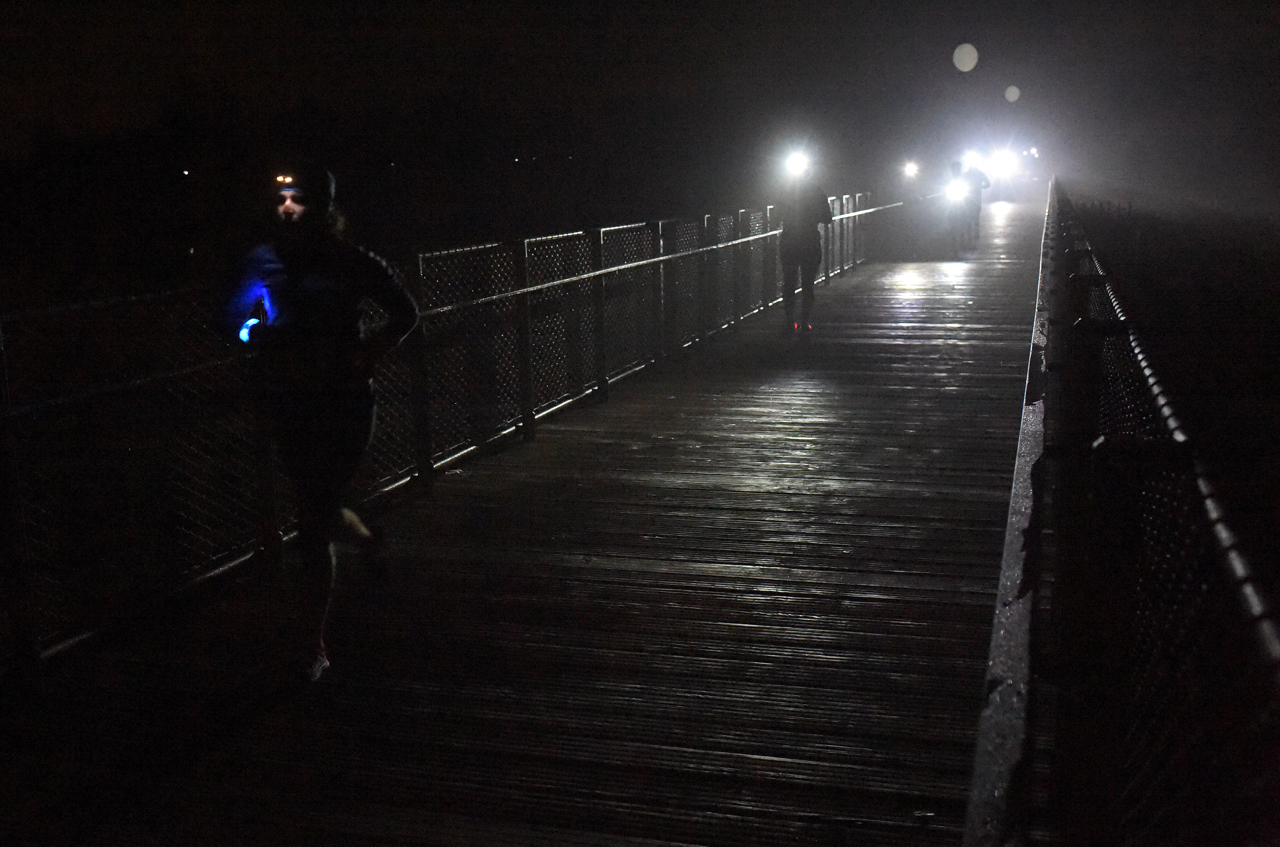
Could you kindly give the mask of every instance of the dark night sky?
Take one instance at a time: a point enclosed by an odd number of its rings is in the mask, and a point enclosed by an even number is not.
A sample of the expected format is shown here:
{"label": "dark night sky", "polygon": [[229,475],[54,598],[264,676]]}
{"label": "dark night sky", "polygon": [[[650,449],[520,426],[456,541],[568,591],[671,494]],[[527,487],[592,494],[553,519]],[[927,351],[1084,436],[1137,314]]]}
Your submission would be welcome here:
{"label": "dark night sky", "polygon": [[[779,156],[801,140],[817,154],[822,182],[833,193],[891,186],[898,163],[912,155],[936,172],[966,147],[1006,140],[1041,148],[1047,168],[1121,200],[1179,203],[1188,198],[1232,211],[1280,213],[1280,5],[1214,2],[1120,3],[1073,0],[1029,2],[798,2],[398,3],[367,1],[341,4],[227,4],[191,3],[26,4],[0,28],[0,166],[17,175],[23,204],[50,205],[20,219],[68,226],[59,194],[94,186],[79,218],[108,216],[124,183],[133,215],[166,214],[177,195],[196,228],[253,198],[246,190],[279,150],[314,150],[333,165],[347,209],[381,241],[468,240],[463,233],[533,226],[532,221],[598,223],[758,204],[770,199]],[[966,75],[951,65],[951,50],[964,41],[978,47],[979,65]],[[1015,104],[1003,98],[1009,84],[1023,92]]]}

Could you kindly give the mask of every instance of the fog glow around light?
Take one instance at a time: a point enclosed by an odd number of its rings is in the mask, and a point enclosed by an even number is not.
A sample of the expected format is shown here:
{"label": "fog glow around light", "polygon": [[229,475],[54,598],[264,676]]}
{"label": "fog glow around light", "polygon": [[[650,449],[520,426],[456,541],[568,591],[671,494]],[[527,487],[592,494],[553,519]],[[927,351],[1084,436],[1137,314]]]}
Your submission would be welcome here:
{"label": "fog glow around light", "polygon": [[789,175],[796,177],[803,175],[808,170],[810,163],[810,159],[808,155],[801,151],[797,151],[790,154],[787,158],[785,163],[785,167]]}

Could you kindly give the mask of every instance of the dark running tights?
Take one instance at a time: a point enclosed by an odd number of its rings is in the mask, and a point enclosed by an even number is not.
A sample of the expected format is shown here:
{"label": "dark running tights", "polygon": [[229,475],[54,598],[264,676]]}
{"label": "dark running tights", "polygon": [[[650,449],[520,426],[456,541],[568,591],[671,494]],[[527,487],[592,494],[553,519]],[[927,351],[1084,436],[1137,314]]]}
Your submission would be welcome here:
{"label": "dark running tights", "polygon": [[344,495],[370,440],[374,422],[374,409],[371,391],[366,384],[316,392],[280,393],[269,398],[273,440],[284,471],[293,483],[298,509],[299,547],[303,564],[297,580],[297,599],[302,639],[321,644],[336,572],[331,543],[341,516]]}
{"label": "dark running tights", "polygon": [[785,311],[789,322],[794,320],[794,303],[795,291],[798,281],[801,291],[801,323],[808,325],[814,299],[814,284],[821,261],[821,255],[789,255],[784,253],[782,257],[783,285],[782,293]]}

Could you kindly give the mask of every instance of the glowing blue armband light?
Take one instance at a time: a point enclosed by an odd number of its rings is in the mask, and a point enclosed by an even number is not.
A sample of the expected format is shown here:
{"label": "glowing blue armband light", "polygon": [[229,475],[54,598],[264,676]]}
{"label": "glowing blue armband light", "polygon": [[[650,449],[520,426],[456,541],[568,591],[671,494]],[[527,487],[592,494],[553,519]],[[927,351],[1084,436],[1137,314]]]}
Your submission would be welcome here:
{"label": "glowing blue armband light", "polygon": [[241,341],[247,343],[250,338],[250,332],[252,327],[260,323],[259,318],[250,318],[243,323],[239,330],[238,335]]}

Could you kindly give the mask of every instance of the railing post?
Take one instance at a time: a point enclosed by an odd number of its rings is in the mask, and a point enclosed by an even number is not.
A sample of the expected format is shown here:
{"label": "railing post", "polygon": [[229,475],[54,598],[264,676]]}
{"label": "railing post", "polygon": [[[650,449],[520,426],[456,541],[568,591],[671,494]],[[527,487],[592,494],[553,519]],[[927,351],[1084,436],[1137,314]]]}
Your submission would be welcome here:
{"label": "railing post", "polygon": [[[771,236],[765,240],[764,260],[764,266],[762,274],[762,299],[765,306],[771,305],[779,295],[779,240],[777,236]],[[774,214],[775,208],[772,204],[765,207],[765,231],[773,233],[775,228]]]}
{"label": "railing post", "polygon": [[[531,296],[527,291],[518,295],[516,299],[517,317],[517,343],[519,394],[522,433],[525,441],[533,441],[535,436],[535,398],[533,357]],[[517,289],[527,289],[529,282],[528,257],[528,241],[520,240],[514,251],[516,270]]]}
{"label": "railing post", "polygon": [[[852,241],[852,232],[857,218],[844,218],[841,223],[842,258],[841,256],[842,272],[856,264]],[[849,214],[854,210],[851,196],[846,194],[841,196],[841,214]]]}
{"label": "railing post", "polygon": [[[751,245],[745,243],[734,246],[734,314],[737,321],[750,311],[752,305],[749,295],[749,273],[748,260]],[[750,233],[750,212],[746,209],[738,209],[736,221],[736,238],[741,239],[746,238]]]}
{"label": "railing post", "polygon": [[[822,282],[829,285],[832,279],[836,253],[834,242],[834,237],[836,226],[833,222],[823,224],[824,231],[822,240],[823,256],[822,261],[823,265]],[[832,213],[833,209],[832,197],[827,197],[828,212]]]}
{"label": "railing post", "polygon": [[[711,265],[714,251],[706,250],[699,253],[699,290],[698,294],[699,312],[697,323],[697,332],[699,337],[704,337],[710,333],[713,322],[715,302],[717,302],[718,274],[713,273]],[[699,234],[699,246],[705,248],[712,245],[711,215],[704,215],[702,221]]]}
{"label": "railing post", "polygon": [[838,218],[842,213],[842,200],[840,196],[831,196],[829,200],[829,207],[832,217],[831,230],[834,248],[833,253],[833,266],[837,276],[843,275],[845,267],[844,260],[845,243],[844,232],[844,221]]}
{"label": "railing post", "polygon": [[[854,238],[854,264],[860,264],[866,261],[866,244],[864,216],[855,217]],[[857,212],[870,207],[870,195],[865,192],[857,192],[855,198]]]}
{"label": "railing post", "polygon": [[[599,274],[592,278],[591,291],[594,331],[594,367],[595,393],[600,400],[607,400],[609,391],[605,341],[605,287],[603,274]],[[601,271],[604,267],[604,229],[596,229],[592,241],[591,262],[594,270]]]}
{"label": "railing post", "polygon": [[838,218],[842,211],[842,201],[840,196],[834,196],[829,199],[829,206],[833,219],[831,226],[832,236],[834,242],[833,265],[837,276],[842,275],[845,269],[844,258],[845,243],[844,232],[844,221]]}
{"label": "railing post", "polygon": [[[650,330],[648,342],[654,361],[662,361],[666,355],[668,340],[665,299],[665,281],[667,262],[659,262],[652,277],[651,288]],[[659,221],[648,224],[653,240],[653,252],[656,257],[665,255],[665,236],[663,222]]]}
{"label": "railing post", "polygon": [[430,364],[432,348],[425,321],[420,321],[419,326],[406,341],[406,354],[410,363],[410,403],[413,431],[413,448],[417,470],[416,484],[425,491],[429,492],[434,482],[434,444],[431,415],[430,374]]}

